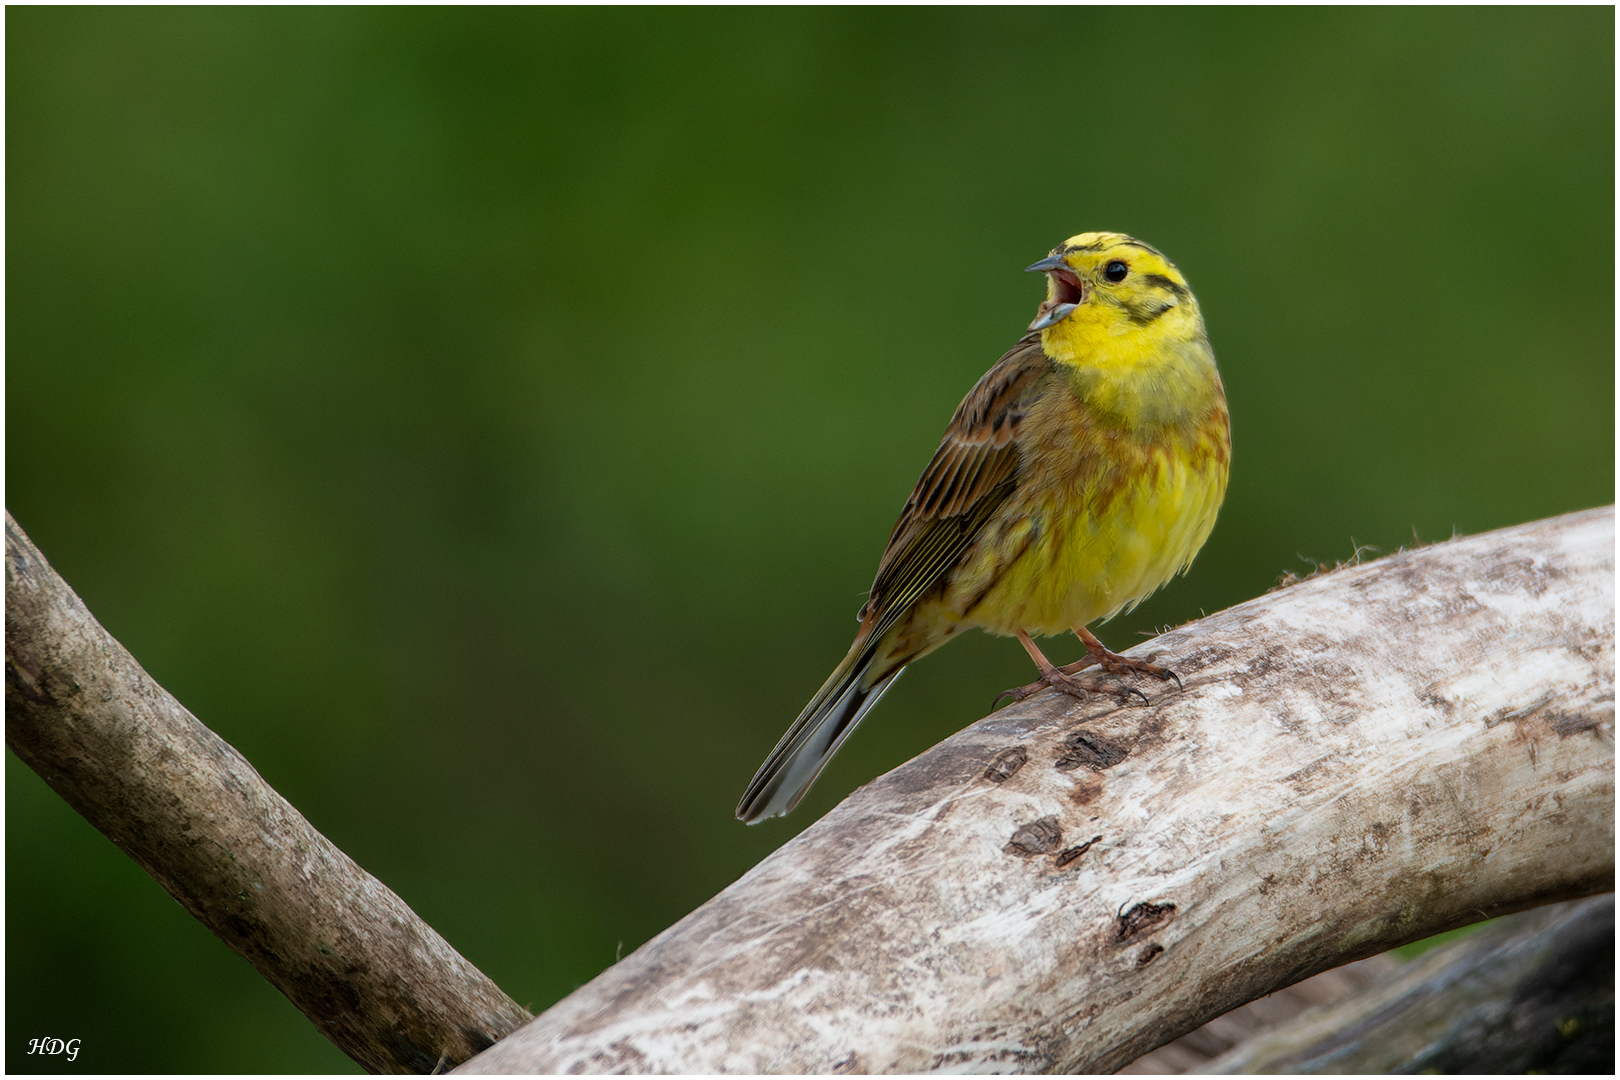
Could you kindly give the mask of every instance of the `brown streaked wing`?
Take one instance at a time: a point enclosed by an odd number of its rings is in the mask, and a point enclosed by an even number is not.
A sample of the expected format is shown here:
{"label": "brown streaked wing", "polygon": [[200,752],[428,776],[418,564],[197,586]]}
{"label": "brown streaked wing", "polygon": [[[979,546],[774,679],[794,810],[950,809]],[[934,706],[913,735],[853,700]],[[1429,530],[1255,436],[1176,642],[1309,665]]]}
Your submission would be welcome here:
{"label": "brown streaked wing", "polygon": [[880,635],[906,608],[952,567],[1016,486],[1017,436],[1027,405],[1052,366],[1039,345],[1039,334],[1030,334],[1002,357],[980,380],[961,402],[941,443],[907,501],[880,562],[867,610],[881,612],[871,636]]}

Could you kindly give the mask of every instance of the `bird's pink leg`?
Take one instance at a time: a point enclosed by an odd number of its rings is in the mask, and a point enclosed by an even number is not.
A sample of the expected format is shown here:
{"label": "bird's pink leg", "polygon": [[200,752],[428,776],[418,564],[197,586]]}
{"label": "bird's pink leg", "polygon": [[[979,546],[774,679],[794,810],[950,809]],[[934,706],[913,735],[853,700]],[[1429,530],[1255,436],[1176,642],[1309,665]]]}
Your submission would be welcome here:
{"label": "bird's pink leg", "polygon": [[1007,690],[997,697],[1010,696],[1017,703],[1047,687],[1088,702],[1093,692],[1116,692],[1135,693],[1146,703],[1146,696],[1131,688],[1102,685],[1092,681],[1073,678],[1073,672],[1098,661],[1091,656],[1066,668],[1059,668],[1047,659],[1026,631],[1018,630],[1017,637],[1036,666],[1041,678],[1030,684]]}
{"label": "bird's pink leg", "polygon": [[1086,647],[1089,655],[1074,663],[1058,669],[1064,673],[1071,675],[1086,667],[1095,665],[1112,674],[1122,676],[1130,671],[1149,675],[1162,681],[1175,681],[1179,691],[1182,687],[1180,678],[1174,671],[1151,662],[1124,657],[1106,648],[1098,638],[1083,626],[1072,629]]}

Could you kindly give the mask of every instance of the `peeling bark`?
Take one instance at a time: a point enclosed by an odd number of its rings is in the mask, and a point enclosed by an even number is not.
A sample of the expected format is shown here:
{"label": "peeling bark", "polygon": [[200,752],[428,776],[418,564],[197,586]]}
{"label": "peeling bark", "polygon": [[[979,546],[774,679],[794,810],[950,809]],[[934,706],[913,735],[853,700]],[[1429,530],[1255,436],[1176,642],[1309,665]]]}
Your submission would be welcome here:
{"label": "peeling bark", "polygon": [[6,514],[6,737],[8,746],[84,817],[136,861],[212,932],[245,958],[342,1050],[370,1072],[429,1072],[467,1059],[531,1017],[417,917],[402,900],[343,854],[259,777],[250,764],[160,687],[99,623]]}
{"label": "peeling bark", "polygon": [[1604,508],[1429,547],[1322,575],[1173,631],[1135,650],[1173,665],[1187,686],[1143,706],[1042,694],[986,718],[868,785],[696,911],[517,1032],[463,1066],[461,1072],[740,1072],[1109,1071],[1247,1001],[1337,965],[1476,920],[1614,888],[1613,508]]}

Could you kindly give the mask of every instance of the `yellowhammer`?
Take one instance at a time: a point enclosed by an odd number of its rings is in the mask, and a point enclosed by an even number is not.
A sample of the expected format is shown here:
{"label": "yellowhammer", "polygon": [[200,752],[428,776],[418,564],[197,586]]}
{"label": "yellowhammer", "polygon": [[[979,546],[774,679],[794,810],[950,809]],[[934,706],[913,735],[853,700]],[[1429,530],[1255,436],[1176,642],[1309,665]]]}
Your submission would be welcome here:
{"label": "yellowhammer", "polygon": [[[747,823],[791,811],[850,733],[905,667],[971,626],[1019,638],[1041,674],[1036,682],[1009,692],[1018,700],[1048,686],[1082,697],[1101,686],[1074,676],[1086,666],[1175,678],[1166,668],[1113,654],[1084,627],[1138,603],[1191,563],[1213,526],[1228,481],[1230,428],[1225,396],[1197,302],[1179,271],[1153,246],[1118,233],[1085,233],[1071,238],[1028,269],[1048,275],[1048,293],[1026,335],[983,376],[959,406],[936,453],[908,499],[881,559],[853,646],[756,773],[736,812]],[[1087,657],[1062,669],[1050,664],[1031,638],[1071,630],[1086,644]]]}

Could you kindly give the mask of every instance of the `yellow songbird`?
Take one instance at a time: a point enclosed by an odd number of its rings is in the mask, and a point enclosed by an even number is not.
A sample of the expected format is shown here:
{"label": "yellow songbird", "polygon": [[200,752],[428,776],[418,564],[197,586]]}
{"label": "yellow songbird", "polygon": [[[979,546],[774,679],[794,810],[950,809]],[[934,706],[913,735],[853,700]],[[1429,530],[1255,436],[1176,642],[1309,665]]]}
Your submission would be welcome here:
{"label": "yellow songbird", "polygon": [[[1212,528],[1227,485],[1231,431],[1225,395],[1197,302],[1175,265],[1151,245],[1122,234],[1101,232],[1074,236],[1027,269],[1046,273],[1049,291],[1026,335],[983,376],[959,406],[940,445],[906,503],[880,562],[853,646],[756,773],[736,812],[749,823],[791,811],[853,729],[905,667],[970,627],[1019,638],[1041,674],[1036,682],[1009,692],[1018,700],[1047,686],[1082,697],[1102,687],[1075,674],[1092,664],[1118,676],[1134,671],[1170,680],[1168,669],[1111,653],[1085,626],[1133,606],[1190,565]],[[1072,630],[1087,647],[1087,657],[1062,669],[1049,662],[1030,637]]]}

